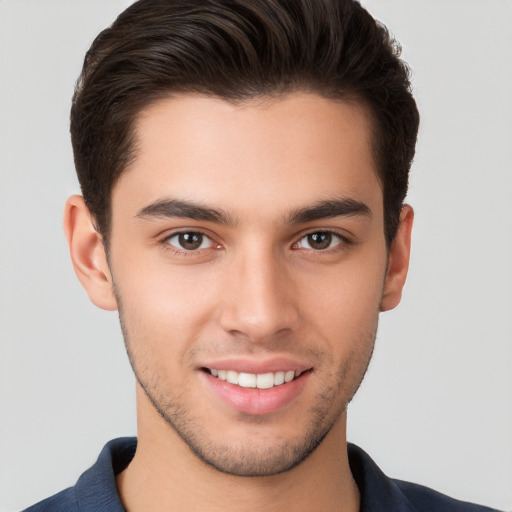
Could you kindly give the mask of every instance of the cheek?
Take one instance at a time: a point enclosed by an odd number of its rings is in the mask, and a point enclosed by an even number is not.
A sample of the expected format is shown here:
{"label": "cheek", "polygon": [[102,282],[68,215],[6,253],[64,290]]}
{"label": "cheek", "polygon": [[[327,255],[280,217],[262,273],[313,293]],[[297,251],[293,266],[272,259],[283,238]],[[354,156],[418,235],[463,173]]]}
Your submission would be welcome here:
{"label": "cheek", "polygon": [[144,339],[146,343],[153,344],[172,340],[173,344],[185,342],[188,338],[196,336],[214,316],[214,302],[212,298],[218,288],[216,279],[211,273],[188,267],[174,267],[170,265],[152,265],[146,264],[137,267],[144,270],[136,271],[131,267],[119,268],[115,275],[117,292],[121,301],[125,324],[132,333],[138,333],[132,339]]}
{"label": "cheek", "polygon": [[379,310],[382,295],[386,264],[385,252],[378,258],[368,250],[368,256],[360,254],[350,262],[316,273],[315,279],[304,278],[301,287],[301,314],[305,323],[313,329],[313,333],[319,333],[331,344],[333,352],[344,354],[365,350],[366,346],[373,341],[378,322]]}
{"label": "cheek", "polygon": [[326,269],[319,268],[313,275],[304,276],[301,288],[309,298],[307,310],[317,310],[319,317],[336,314],[341,318],[364,318],[378,313],[383,290],[386,267],[386,254],[379,255],[366,250],[366,254],[357,254],[348,261]]}
{"label": "cheek", "polygon": [[[121,301],[125,325],[131,334],[131,341],[144,340],[144,344],[159,350],[174,350],[179,346],[184,348],[193,341],[203,337],[205,333],[218,334],[221,309],[231,304],[232,300],[229,283],[233,280],[233,269],[228,265],[174,265],[161,258],[149,261],[141,257],[140,261],[134,256],[128,260],[113,261],[114,276],[118,295]],[[315,265],[299,268],[292,265],[286,270],[287,277],[280,287],[279,294],[289,295],[283,298],[297,309],[302,320],[302,329],[314,336],[316,331],[328,340],[349,340],[359,338],[376,326],[385,272],[386,252],[378,247],[370,247],[353,252],[340,263],[332,265]]]}

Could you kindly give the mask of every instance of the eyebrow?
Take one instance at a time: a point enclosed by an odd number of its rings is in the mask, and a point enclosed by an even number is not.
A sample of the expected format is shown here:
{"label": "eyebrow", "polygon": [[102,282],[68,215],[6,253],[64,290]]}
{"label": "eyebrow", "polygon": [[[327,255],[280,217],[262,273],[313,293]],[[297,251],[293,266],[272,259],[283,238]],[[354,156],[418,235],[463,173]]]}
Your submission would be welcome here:
{"label": "eyebrow", "polygon": [[321,201],[310,206],[296,210],[289,215],[288,222],[292,224],[300,224],[322,219],[332,218],[342,216],[359,216],[372,217],[373,213],[369,206],[360,201],[348,198],[334,199]]}
{"label": "eyebrow", "polygon": [[[142,208],[135,216],[142,219],[159,218],[185,218],[198,221],[204,221],[231,226],[237,225],[237,219],[223,210],[188,201],[176,199],[160,199]],[[310,206],[292,211],[287,217],[287,223],[292,224],[298,224],[310,222],[317,220],[342,216],[361,216],[372,217],[374,212],[363,202],[348,198],[319,201]]]}
{"label": "eyebrow", "polygon": [[187,201],[176,199],[160,199],[150,204],[143,208],[137,213],[136,217],[141,218],[185,218],[200,221],[205,221],[232,226],[237,223],[236,219],[223,210],[209,207],[199,204]]}

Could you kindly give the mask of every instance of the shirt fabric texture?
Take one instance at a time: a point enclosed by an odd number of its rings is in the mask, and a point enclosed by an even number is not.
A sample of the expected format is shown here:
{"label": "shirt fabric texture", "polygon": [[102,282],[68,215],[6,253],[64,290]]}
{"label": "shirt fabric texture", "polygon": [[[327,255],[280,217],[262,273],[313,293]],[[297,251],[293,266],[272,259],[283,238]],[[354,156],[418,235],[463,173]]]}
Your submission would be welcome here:
{"label": "shirt fabric texture", "polygon": [[[388,478],[378,467],[368,454],[354,444],[348,444],[348,451],[350,468],[360,491],[361,498],[360,512],[498,512],[493,509],[452,499],[433,490],[416,484]],[[126,468],[134,456],[137,444],[136,438],[118,438],[107,443],[101,452],[96,463],[81,475],[75,486],[69,488],[28,508],[23,512],[126,512],[122,504],[116,488],[115,476]]]}

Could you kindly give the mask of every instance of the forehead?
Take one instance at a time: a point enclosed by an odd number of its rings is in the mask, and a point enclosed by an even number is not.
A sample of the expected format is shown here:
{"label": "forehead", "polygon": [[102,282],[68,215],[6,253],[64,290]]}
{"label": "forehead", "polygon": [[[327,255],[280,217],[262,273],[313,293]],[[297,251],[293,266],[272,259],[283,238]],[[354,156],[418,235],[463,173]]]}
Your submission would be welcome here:
{"label": "forehead", "polygon": [[371,148],[371,118],[361,105],[326,99],[315,94],[293,93],[282,97],[257,99],[235,103],[201,95],[181,95],[159,101],[140,113],[135,124],[135,158],[114,189],[112,203],[114,212],[120,197],[136,211],[153,201],[168,196],[213,204],[236,212],[240,217],[258,210],[261,217],[316,201],[342,196],[374,204],[379,209],[383,200]]}

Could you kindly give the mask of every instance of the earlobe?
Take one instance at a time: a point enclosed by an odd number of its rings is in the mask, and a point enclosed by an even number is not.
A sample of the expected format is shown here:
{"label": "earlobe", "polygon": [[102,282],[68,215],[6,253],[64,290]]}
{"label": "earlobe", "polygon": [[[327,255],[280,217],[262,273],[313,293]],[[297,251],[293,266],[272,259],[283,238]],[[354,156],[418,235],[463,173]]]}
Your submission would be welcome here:
{"label": "earlobe", "polygon": [[95,228],[91,214],[84,201],[82,196],[74,195],[67,200],[65,207],[63,223],[72,261],[76,275],[85,289],[91,301],[97,306],[106,310],[116,310],[117,306],[113,286],[112,278],[108,264],[101,236]]}
{"label": "earlobe", "polygon": [[413,209],[408,205],[404,205],[400,214],[399,224],[397,233],[391,245],[389,252],[388,264],[380,308],[381,311],[386,311],[395,308],[399,303],[401,299],[402,291],[407,275],[409,265],[411,244],[411,236],[414,214]]}

